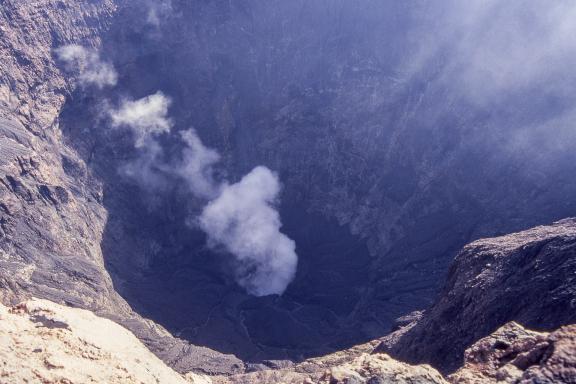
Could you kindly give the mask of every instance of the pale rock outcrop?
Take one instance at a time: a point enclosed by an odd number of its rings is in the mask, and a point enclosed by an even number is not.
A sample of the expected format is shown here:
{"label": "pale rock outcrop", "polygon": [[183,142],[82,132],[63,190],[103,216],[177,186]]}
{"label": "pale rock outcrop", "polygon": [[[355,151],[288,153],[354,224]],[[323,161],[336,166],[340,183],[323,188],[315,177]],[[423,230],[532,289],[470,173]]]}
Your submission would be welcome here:
{"label": "pale rock outcrop", "polygon": [[565,326],[551,333],[537,332],[528,330],[516,323],[512,322],[505,325],[489,336],[480,340],[467,349],[464,356],[465,362],[464,366],[448,377],[452,384],[482,384],[495,383],[532,384],[555,383],[576,383],[576,325]]}
{"label": "pale rock outcrop", "polygon": [[33,299],[11,308],[0,305],[0,383],[6,384],[25,383],[106,383],[111,384],[183,383],[208,384],[212,381],[205,377],[189,373],[185,378],[167,366],[153,354],[128,330],[109,320],[98,317],[89,311],[62,306],[46,300]]}

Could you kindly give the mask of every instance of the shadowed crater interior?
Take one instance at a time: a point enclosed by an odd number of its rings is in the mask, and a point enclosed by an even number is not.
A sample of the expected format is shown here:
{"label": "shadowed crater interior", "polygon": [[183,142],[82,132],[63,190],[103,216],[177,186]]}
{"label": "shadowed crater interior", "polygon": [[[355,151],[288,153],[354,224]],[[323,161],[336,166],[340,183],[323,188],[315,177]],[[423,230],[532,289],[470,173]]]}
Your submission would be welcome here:
{"label": "shadowed crater interior", "polygon": [[[558,149],[538,158],[539,152],[507,147],[514,137],[539,140],[538,130],[530,137],[526,127],[537,127],[572,107],[575,97],[554,97],[555,89],[544,95],[538,86],[507,89],[501,96],[476,99],[460,88],[466,81],[449,81],[465,66],[448,53],[459,33],[438,34],[444,45],[428,52],[429,30],[442,28],[443,7],[434,12],[425,2],[321,0],[213,1],[172,0],[170,8],[152,24],[138,1],[122,5],[103,41],[102,56],[113,63],[119,75],[117,87],[99,90],[78,88],[69,98],[59,121],[67,140],[82,156],[93,173],[93,194],[104,203],[109,215],[102,243],[106,264],[118,292],[139,312],[180,337],[253,362],[269,359],[297,359],[327,353],[384,335],[397,317],[429,305],[456,250],[471,240],[548,222],[576,213],[576,202],[565,197],[576,193],[574,152]],[[139,156],[130,131],[111,127],[105,111],[126,99],[137,100],[159,91],[169,97],[173,132],[158,138],[168,164],[183,153],[175,134],[193,127],[204,144],[220,153],[219,174],[234,184],[259,164],[277,172],[282,186],[279,207],[283,233],[295,241],[298,263],[296,277],[282,296],[253,297],[234,282],[234,258],[210,247],[196,220],[205,203],[191,195],[177,178],[165,177],[160,187],[150,188],[122,175],[121,167]]]}

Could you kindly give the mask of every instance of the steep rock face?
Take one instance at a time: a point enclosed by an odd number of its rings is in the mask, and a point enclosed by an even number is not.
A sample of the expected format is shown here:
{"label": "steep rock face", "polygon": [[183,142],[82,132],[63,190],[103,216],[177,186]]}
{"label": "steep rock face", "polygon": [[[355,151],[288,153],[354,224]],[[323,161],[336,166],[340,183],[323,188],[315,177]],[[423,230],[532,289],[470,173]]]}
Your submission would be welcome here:
{"label": "steep rock face", "polygon": [[179,369],[186,370],[197,367],[218,373],[236,371],[243,365],[235,358],[218,354],[208,349],[194,347],[169,335],[163,328],[141,318],[115,291],[102,255],[101,243],[108,216],[102,204],[102,184],[92,176],[84,161],[67,143],[60,130],[59,115],[66,99],[75,89],[74,73],[63,73],[54,61],[54,49],[74,42],[89,48],[99,48],[100,37],[112,22],[118,5],[113,1],[63,1],[43,0],[39,1],[1,1],[0,11],[0,296],[3,302],[15,303],[31,295],[92,310],[127,325],[156,352]]}
{"label": "steep rock face", "polygon": [[515,321],[531,329],[551,330],[576,321],[576,219],[566,219],[556,223],[501,237],[480,240],[467,245],[457,256],[452,266],[445,286],[436,303],[424,313],[421,319],[398,331],[399,335],[391,335],[379,346],[378,350],[387,350],[400,359],[419,363],[426,362],[445,371],[453,371],[461,365],[464,350],[475,341],[489,334],[507,322]]}
{"label": "steep rock face", "polygon": [[466,350],[464,357],[465,365],[449,377],[450,382],[456,384],[475,384],[499,382],[506,383],[531,384],[542,383],[576,383],[576,325],[565,326],[551,333],[546,333],[530,331],[515,323],[508,323],[489,336],[478,341]]}
{"label": "steep rock face", "polygon": [[132,383],[137,384],[167,383],[182,384],[187,382],[198,384],[210,384],[210,379],[195,375],[188,375],[187,380],[167,366],[155,356],[130,332],[112,321],[98,317],[89,311],[62,306],[46,300],[33,299],[11,308],[0,305],[0,383],[118,383]]}
{"label": "steep rock face", "polygon": [[[2,253],[2,296],[7,297],[30,293],[38,293],[56,300],[85,305],[94,308],[119,305],[122,301],[114,297],[110,279],[102,269],[103,265],[99,249],[99,242],[106,218],[105,211],[98,202],[98,185],[86,188],[86,168],[70,148],[64,145],[58,127],[58,116],[71,86],[53,62],[53,48],[75,41],[94,46],[99,43],[98,35],[107,24],[116,8],[112,1],[86,2],[37,1],[30,2],[4,1],[0,13],[0,43],[2,76],[0,80],[1,173],[2,227],[1,245]],[[68,283],[68,290],[58,284],[62,282]]]}

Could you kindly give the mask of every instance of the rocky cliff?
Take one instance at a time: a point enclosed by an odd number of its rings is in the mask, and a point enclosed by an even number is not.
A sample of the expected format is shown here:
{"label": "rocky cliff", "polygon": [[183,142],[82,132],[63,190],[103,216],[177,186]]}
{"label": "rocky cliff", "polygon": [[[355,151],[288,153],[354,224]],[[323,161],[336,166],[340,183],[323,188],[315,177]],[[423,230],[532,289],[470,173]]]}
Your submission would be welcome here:
{"label": "rocky cliff", "polygon": [[525,231],[500,237],[479,240],[464,247],[454,261],[444,288],[436,302],[417,320],[408,324],[391,336],[376,350],[385,350],[404,360],[421,363],[426,362],[446,372],[453,371],[462,365],[464,350],[477,340],[488,335],[509,321],[515,321],[531,329],[554,330],[563,325],[576,323],[576,233],[576,219],[566,219],[547,226],[538,227]]}
{"label": "rocky cliff", "polygon": [[72,42],[95,48],[101,44],[101,36],[112,22],[118,6],[112,1],[48,1],[2,1],[0,11],[0,155],[0,296],[5,303],[14,303],[32,295],[88,309],[126,325],[157,353],[180,369],[200,368],[214,372],[234,372],[243,364],[237,359],[186,343],[172,337],[161,327],[140,318],[116,292],[106,268],[100,245],[108,215],[102,204],[102,187],[100,182],[91,176],[86,164],[65,141],[59,125],[59,116],[66,99],[77,85],[74,73],[64,73],[56,63],[55,49]]}
{"label": "rocky cliff", "polygon": [[[500,237],[478,240],[464,247],[453,262],[445,287],[434,304],[423,312],[417,312],[397,319],[397,330],[381,339],[330,355],[284,367],[225,378],[233,383],[278,382],[300,383],[304,382],[357,383],[400,382],[447,382],[459,384],[510,383],[576,383],[576,317],[573,308],[576,301],[576,260],[574,251],[576,242],[576,219],[570,218],[552,224]],[[425,363],[451,374],[443,378],[427,368],[406,366],[387,356],[385,352],[402,361],[421,364]],[[375,370],[380,365],[384,370]]]}

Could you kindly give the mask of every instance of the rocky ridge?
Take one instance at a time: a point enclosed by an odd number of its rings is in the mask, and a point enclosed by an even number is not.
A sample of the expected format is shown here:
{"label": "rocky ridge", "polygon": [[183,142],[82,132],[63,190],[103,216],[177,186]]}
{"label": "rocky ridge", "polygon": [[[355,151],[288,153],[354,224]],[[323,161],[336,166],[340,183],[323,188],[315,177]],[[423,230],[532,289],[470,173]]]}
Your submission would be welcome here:
{"label": "rocky ridge", "polygon": [[576,324],[576,219],[570,218],[555,223],[504,236],[479,240],[464,247],[454,260],[444,288],[436,302],[416,321],[411,322],[385,338],[377,350],[389,352],[398,358],[413,363],[428,363],[444,372],[452,372],[462,365],[462,357],[465,349],[475,341],[488,335],[510,321],[515,321],[531,329],[554,330],[563,325]]}

